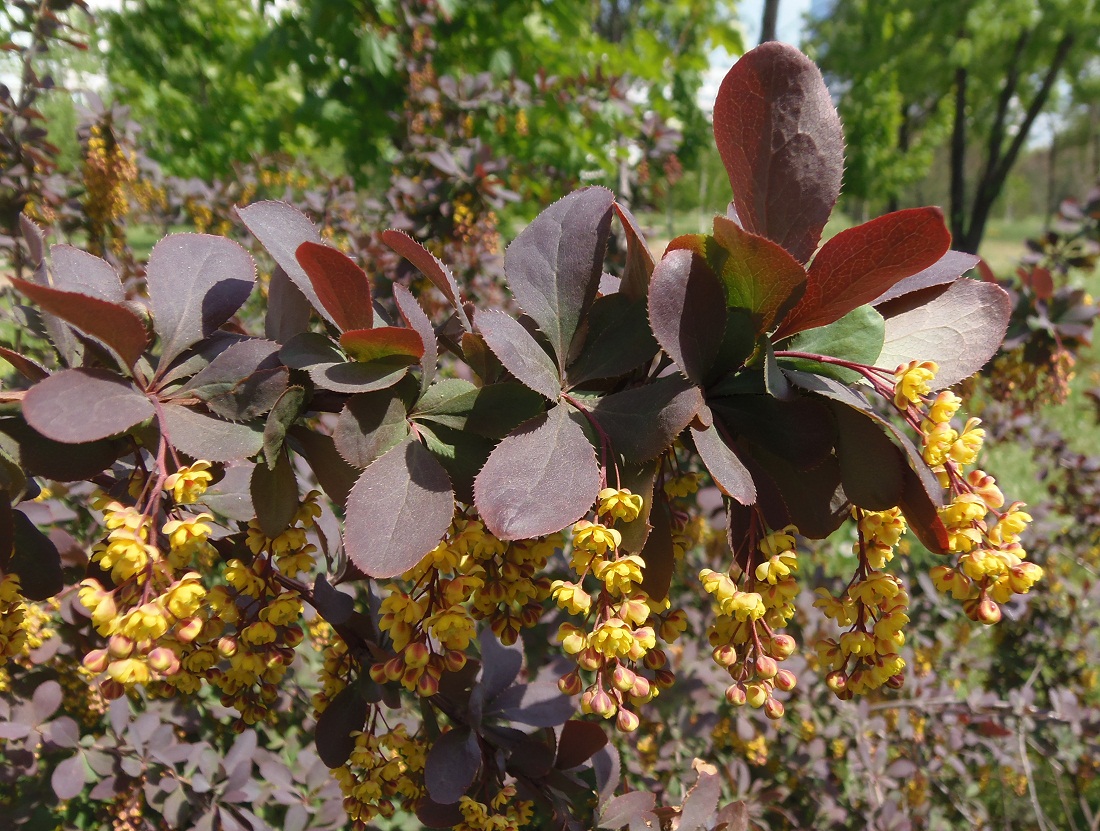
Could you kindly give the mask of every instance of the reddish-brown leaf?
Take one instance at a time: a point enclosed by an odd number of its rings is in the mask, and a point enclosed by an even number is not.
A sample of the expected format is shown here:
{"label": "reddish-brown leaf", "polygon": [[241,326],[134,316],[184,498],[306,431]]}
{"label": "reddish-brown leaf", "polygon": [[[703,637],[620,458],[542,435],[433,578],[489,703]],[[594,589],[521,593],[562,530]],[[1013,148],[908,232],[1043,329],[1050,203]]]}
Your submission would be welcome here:
{"label": "reddish-brown leaf", "polygon": [[894,212],[841,232],[827,242],[815,258],[808,272],[805,294],[783,322],[776,334],[777,338],[834,322],[856,308],[874,300],[902,280],[930,267],[942,258],[950,246],[950,234],[943,221],[943,214],[938,208],[928,207]]}
{"label": "reddish-brown leaf", "polygon": [[156,414],[153,405],[144,394],[118,375],[100,370],[75,369],[57,372],[28,390],[23,400],[23,416],[31,427],[54,441],[69,443],[87,443],[122,433]]}
{"label": "reddish-brown leaf", "polygon": [[840,191],[843,163],[843,138],[840,122],[818,67],[792,45],[768,41],[741,57],[722,81],[715,103],[713,120],[716,143],[730,179],[738,222],[747,230],[777,242],[803,264],[811,257]]}
{"label": "reddish-brown leaf", "polygon": [[375,329],[357,329],[346,331],[340,336],[340,343],[346,353],[357,361],[365,363],[377,360],[388,359],[396,365],[402,362],[410,364],[418,362],[424,356],[424,343],[419,334],[411,329],[396,327],[382,327]]}
{"label": "reddish-brown leaf", "polygon": [[373,308],[369,279],[364,271],[345,254],[332,247],[311,241],[301,242],[296,251],[297,260],[309,278],[321,305],[341,331],[369,329],[373,326]]}
{"label": "reddish-brown leaf", "polygon": [[650,326],[658,342],[684,375],[696,384],[704,383],[717,358],[725,327],[726,315],[725,297],[719,280],[701,257],[692,251],[674,250],[666,253],[654,270],[649,288],[649,310]]}
{"label": "reddish-brown leaf", "polygon": [[390,229],[383,232],[381,238],[383,242],[401,256],[408,260],[419,270],[432,281],[435,286],[441,291],[454,308],[456,315],[466,331],[472,331],[472,326],[461,301],[461,294],[455,278],[449,268],[420,244],[404,232]]}

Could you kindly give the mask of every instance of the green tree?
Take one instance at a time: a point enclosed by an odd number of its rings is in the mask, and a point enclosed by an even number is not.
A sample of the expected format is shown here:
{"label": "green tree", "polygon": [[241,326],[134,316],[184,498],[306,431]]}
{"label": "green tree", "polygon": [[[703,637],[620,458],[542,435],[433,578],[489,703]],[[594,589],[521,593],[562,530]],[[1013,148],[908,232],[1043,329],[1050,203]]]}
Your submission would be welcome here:
{"label": "green tree", "polygon": [[1059,83],[1078,74],[1093,55],[1100,32],[1100,6],[1093,0],[884,0],[839,3],[830,17],[812,23],[812,39],[821,65],[839,91],[850,147],[850,177],[857,192],[895,198],[904,184],[928,170],[931,150],[940,142],[945,118],[951,131],[950,200],[951,225],[957,247],[974,252],[980,243],[992,208],[1035,125]]}

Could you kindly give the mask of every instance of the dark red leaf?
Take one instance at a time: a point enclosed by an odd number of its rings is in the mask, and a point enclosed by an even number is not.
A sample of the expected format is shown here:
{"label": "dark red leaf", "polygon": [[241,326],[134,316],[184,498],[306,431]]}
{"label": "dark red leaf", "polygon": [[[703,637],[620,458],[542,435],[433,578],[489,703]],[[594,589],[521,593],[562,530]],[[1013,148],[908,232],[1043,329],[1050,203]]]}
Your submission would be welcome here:
{"label": "dark red leaf", "polygon": [[872,305],[877,306],[916,291],[953,282],[979,263],[981,259],[975,255],[949,249],[938,261],[921,271],[900,281],[873,301]]}
{"label": "dark red leaf", "polygon": [[609,437],[616,452],[633,462],[643,462],[656,457],[665,451],[689,424],[703,405],[703,397],[700,389],[678,375],[664,376],[651,383],[600,398],[592,413]]}
{"label": "dark red leaf", "polygon": [[345,548],[352,562],[370,577],[384,578],[398,576],[414,566],[440,542],[450,525],[454,509],[454,498],[447,472],[421,443],[410,437],[387,452],[369,465],[360,476],[348,498],[345,532]]}
{"label": "dark red leaf", "polygon": [[19,576],[21,592],[28,600],[43,601],[59,593],[64,586],[60,554],[52,541],[36,527],[32,521],[19,509],[12,513],[14,545],[6,570]]}
{"label": "dark red leaf", "polygon": [[555,727],[564,723],[574,714],[576,709],[572,698],[561,693],[555,681],[540,677],[535,682],[510,688],[496,700],[504,706],[503,714],[508,720],[535,727]]}
{"label": "dark red leaf", "polygon": [[590,187],[570,193],[541,212],[508,247],[505,253],[505,268],[508,284],[521,308],[532,318],[549,341],[560,367],[566,364],[573,336],[596,294],[609,233],[614,195],[606,188]]}
{"label": "dark red leaf", "polygon": [[34,383],[42,380],[48,376],[49,372],[34,360],[6,347],[0,346],[0,357],[9,363],[28,380]]}
{"label": "dark red leaf", "polygon": [[722,81],[715,103],[713,121],[715,139],[733,190],[737,218],[745,229],[779,243],[802,264],[809,260],[838,197],[843,169],[843,137],[840,121],[818,67],[792,45],[768,41],[741,57]]}
{"label": "dark red leaf", "polygon": [[438,345],[434,328],[430,320],[417,300],[408,289],[396,282],[392,287],[395,302],[402,317],[408,326],[419,335],[422,341],[423,351],[421,359],[421,392],[426,391],[434,377],[438,361]]}
{"label": "dark red leaf", "polygon": [[616,201],[613,208],[623,227],[627,244],[626,263],[618,291],[631,300],[641,300],[647,297],[650,278],[656,265],[653,255],[636,220],[628,208]]}
{"label": "dark red leaf", "polygon": [[14,278],[10,278],[11,285],[46,311],[58,316],[113,349],[128,367],[132,367],[141,356],[148,344],[148,337],[143,320],[126,307],[78,292],[61,290]]}
{"label": "dark red leaf", "polygon": [[408,260],[419,270],[432,281],[435,286],[441,291],[451,304],[466,331],[472,331],[472,326],[462,305],[460,291],[453,275],[447,266],[404,232],[390,229],[383,232],[381,236],[382,241],[401,256]]}
{"label": "dark red leaf", "polygon": [[552,359],[525,328],[505,312],[498,310],[483,310],[476,313],[475,322],[479,331],[489,347],[504,366],[518,381],[552,401],[557,401],[561,393],[561,385],[559,372]]}
{"label": "dark red leaf", "polygon": [[[668,594],[675,568],[676,557],[672,531],[670,509],[665,498],[662,496],[657,498],[649,513],[649,520],[652,528],[640,553],[641,558],[644,562],[642,588],[650,598],[659,601],[664,600]],[[635,522],[643,521],[640,516]]]}
{"label": "dark red leaf", "polygon": [[907,465],[898,449],[878,425],[866,415],[849,406],[837,402],[832,408],[837,424],[837,454],[840,464],[841,480],[846,496],[856,506],[872,511],[883,511],[897,506],[904,488],[904,469]]}
{"label": "dark red leaf", "polygon": [[716,812],[721,791],[721,778],[715,774],[700,773],[698,780],[683,800],[678,831],[699,831],[710,827],[708,823],[710,819]]}
{"label": "dark red leaf", "polygon": [[743,505],[753,505],[756,501],[756,487],[751,475],[733,448],[728,445],[720,434],[716,425],[712,424],[703,430],[691,427],[691,434],[700,457],[718,488],[726,495]]}
{"label": "dark red leaf", "polygon": [[1042,267],[1034,267],[1027,275],[1025,282],[1030,288],[1038,300],[1050,300],[1054,293],[1054,285],[1050,270]]}
{"label": "dark red leaf", "polygon": [[280,452],[273,469],[266,464],[257,464],[253,470],[250,487],[252,501],[260,528],[267,537],[274,538],[287,529],[294,520],[299,507],[299,489],[293,467],[286,452]]}
{"label": "dark red leaf", "polygon": [[396,327],[381,327],[373,329],[356,329],[345,331],[340,337],[340,343],[346,353],[357,361],[364,363],[380,360],[388,360],[392,363],[417,363],[424,355],[424,344],[419,334],[411,329]]}
{"label": "dark red leaf", "polygon": [[276,266],[269,281],[266,313],[265,318],[265,337],[280,343],[285,343],[291,338],[308,330],[311,308],[309,301],[289,278],[286,273],[280,266]]}
{"label": "dark red leaf", "polygon": [[51,270],[54,279],[53,286],[59,289],[96,297],[102,300],[116,304],[123,304],[126,300],[126,295],[118,275],[114,268],[105,260],[73,246],[65,244],[57,244],[50,248]]}
{"label": "dark red leaf", "polygon": [[598,827],[602,829],[611,829],[615,831],[629,825],[632,830],[637,826],[644,828],[659,825],[657,818],[652,812],[656,802],[656,794],[648,789],[626,793],[612,798],[600,810]]}
{"label": "dark red leaf", "polygon": [[948,250],[951,238],[939,208],[927,207],[894,212],[841,232],[825,243],[809,268],[805,294],[782,323],[776,334],[777,338],[833,322],[858,307],[874,300],[904,279],[915,275],[939,262]]}
{"label": "dark red leaf", "polygon": [[717,817],[716,831],[749,831],[749,818],[747,804],[743,801],[737,801],[724,806]]}
{"label": "dark red leaf", "polygon": [[354,330],[369,330],[373,325],[373,307],[369,279],[364,271],[348,256],[335,248],[312,241],[304,241],[296,248],[296,258],[309,279],[323,310],[341,331]]}
{"label": "dark red leaf", "polygon": [[650,328],[646,298],[632,301],[625,294],[615,293],[596,298],[584,323],[583,347],[571,362],[566,372],[569,385],[575,387],[591,380],[617,378],[649,362],[660,350]]}
{"label": "dark red leaf", "polygon": [[295,442],[295,446],[305,458],[325,493],[342,509],[346,506],[350,492],[360,474],[358,470],[347,463],[336,450],[332,437],[304,427],[291,427],[289,434]]}
{"label": "dark red leaf", "polygon": [[151,252],[146,271],[146,279],[155,328],[162,341],[161,366],[166,366],[187,348],[212,334],[234,315],[249,297],[255,281],[255,264],[250,255],[238,244],[226,238],[211,235],[182,233],[170,235],[159,241]]}
{"label": "dark red leaf", "polygon": [[268,412],[286,389],[288,373],[277,358],[278,344],[258,338],[251,338],[233,345],[215,357],[211,363],[201,370],[174,395],[193,395],[203,401],[215,414],[234,421],[247,421]]}
{"label": "dark red leaf", "polygon": [[921,304],[886,317],[886,333],[884,345],[876,366],[892,370],[912,360],[937,362],[939,369],[933,382],[933,389],[947,388],[977,372],[996,352],[1003,340],[1011,313],[1011,303],[1006,292],[997,285],[964,278],[956,281]]}
{"label": "dark red leaf", "polygon": [[398,357],[363,363],[355,361],[327,364],[319,364],[309,368],[309,374],[314,383],[322,389],[348,394],[371,392],[390,388],[398,384],[408,373],[409,364],[406,358]]}
{"label": "dark red leaf", "polygon": [[571,719],[563,724],[559,739],[554,767],[563,770],[568,770],[584,763],[608,743],[606,732],[598,723]]}
{"label": "dark red leaf", "polygon": [[676,363],[678,368],[694,383],[702,384],[711,370],[717,357],[725,328],[726,308],[722,285],[703,259],[690,251],[676,250],[667,253],[654,269],[649,288],[649,320],[654,335],[664,350]]}
{"label": "dark red leaf", "polygon": [[254,455],[262,449],[263,433],[260,426],[232,422],[169,402],[164,405],[162,429],[170,444],[192,458],[226,462],[244,459]]}
{"label": "dark red leaf", "polygon": [[525,423],[496,446],[475,482],[475,503],[486,526],[494,535],[503,540],[524,539],[555,533],[581,518],[593,504],[600,487],[599,469],[594,451],[583,430],[573,419],[565,405],[559,405],[548,412]]}
{"label": "dark red leaf", "polygon": [[425,761],[424,782],[431,799],[442,806],[457,803],[473,783],[481,768],[482,756],[477,737],[468,727],[457,727],[440,736],[431,747]]}
{"label": "dark red leaf", "polygon": [[351,733],[363,730],[368,710],[368,702],[361,697],[356,687],[352,685],[344,688],[337,694],[318,718],[315,729],[315,739],[318,755],[323,763],[330,768],[337,768],[346,763],[355,747],[356,739]]}
{"label": "dark red leaf", "polygon": [[73,369],[57,372],[28,390],[23,400],[22,411],[29,425],[48,438],[64,443],[86,443],[120,434],[154,415],[156,410],[148,398],[132,385],[117,375],[101,370]]}

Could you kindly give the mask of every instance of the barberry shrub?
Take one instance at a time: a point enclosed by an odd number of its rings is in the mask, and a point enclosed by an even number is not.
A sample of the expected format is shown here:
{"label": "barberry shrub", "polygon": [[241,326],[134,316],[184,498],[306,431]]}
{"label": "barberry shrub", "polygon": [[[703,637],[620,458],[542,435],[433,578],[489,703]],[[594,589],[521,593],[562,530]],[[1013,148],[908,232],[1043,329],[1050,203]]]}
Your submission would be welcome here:
{"label": "barberry shrub", "polygon": [[[713,130],[735,197],[710,234],[679,236],[656,261],[631,213],[605,188],[578,189],[544,210],[506,249],[505,278],[522,316],[473,306],[445,264],[403,232],[382,236],[445,300],[435,321],[410,289],[394,284],[392,308],[374,300],[369,275],[288,204],[266,201],[238,209],[239,218],[277,265],[267,279],[264,336],[250,334],[237,314],[256,289],[254,260],[239,244],[212,235],[172,234],[155,245],[145,273],[146,297],[131,301],[108,263],[64,244],[49,250],[32,222],[22,224],[34,278],[13,281],[27,325],[52,345],[49,363],[1,348],[29,386],[2,392],[0,655],[19,654],[23,600],[52,597],[70,578],[53,543],[20,507],[47,481],[93,483],[87,502],[102,527],[77,593],[99,639],[82,661],[106,695],[187,696],[213,688],[242,728],[266,720],[313,613],[328,622],[315,718],[318,755],[334,772],[357,828],[402,808],[431,828],[632,827],[680,814],[680,830],[739,823],[736,805],[719,811],[720,781],[705,767],[681,809],[657,807],[649,791],[616,795],[618,763],[598,719],[635,731],[649,701],[676,683],[674,642],[686,632],[691,595],[714,604],[705,636],[729,683],[726,700],[780,718],[796,675],[781,665],[801,647],[784,629],[794,613],[801,540],[826,538],[849,518],[856,523],[856,572],[839,594],[821,591],[817,604],[837,633],[815,645],[829,688],[842,699],[903,683],[907,588],[888,567],[906,530],[942,559],[931,579],[976,621],[996,623],[1002,604],[1042,576],[1018,542],[1030,516],[974,464],[985,432],[947,388],[976,372],[1000,346],[1011,308],[1000,286],[962,277],[976,258],[952,251],[941,213],[933,207],[895,212],[818,242],[841,189],[842,129],[818,69],[793,47],[769,42],[742,57],[721,84]],[[676,572],[707,532],[708,518],[725,526],[696,579]],[[617,275],[603,271],[614,221],[626,237],[626,264]],[[553,660],[540,631],[554,625],[564,659]]]}

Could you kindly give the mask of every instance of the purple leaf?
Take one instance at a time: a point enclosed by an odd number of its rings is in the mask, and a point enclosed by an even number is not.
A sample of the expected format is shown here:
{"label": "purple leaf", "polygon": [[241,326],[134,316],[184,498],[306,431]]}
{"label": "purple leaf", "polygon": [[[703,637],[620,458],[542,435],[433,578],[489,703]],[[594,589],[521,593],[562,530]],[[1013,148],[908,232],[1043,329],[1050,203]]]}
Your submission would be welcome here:
{"label": "purple leaf", "polygon": [[354,686],[347,686],[337,694],[318,718],[315,730],[315,742],[320,759],[329,768],[339,768],[347,761],[355,747],[356,739],[350,734],[364,729],[369,703],[361,697]]}
{"label": "purple leaf", "polygon": [[749,831],[749,818],[747,804],[743,801],[738,801],[725,805],[716,817],[717,827],[720,831]]}
{"label": "purple leaf", "polygon": [[676,561],[669,506],[664,498],[658,497],[657,504],[651,506],[649,517],[651,524],[651,530],[640,553],[641,558],[644,562],[642,588],[650,598],[660,601],[667,597],[675,568]]}
{"label": "purple leaf", "polygon": [[876,423],[858,410],[837,402],[832,408],[838,428],[837,454],[840,464],[841,482],[847,497],[856,506],[873,511],[889,510],[897,505],[903,491],[905,464],[899,450]]}
{"label": "purple leaf", "polygon": [[406,438],[409,433],[406,410],[402,399],[389,391],[356,395],[350,397],[339,415],[333,433],[335,445],[341,456],[350,464],[359,468],[365,468],[390,449]]}
{"label": "purple leaf", "polygon": [[503,715],[509,720],[536,727],[555,727],[564,723],[577,712],[572,698],[561,693],[557,686],[556,682],[541,678],[530,684],[513,686],[498,700],[502,705]]}
{"label": "purple leaf", "polygon": [[286,389],[288,373],[277,358],[278,344],[262,339],[248,339],[230,347],[215,357],[211,363],[186,382],[176,396],[191,394],[203,401],[216,414],[234,421],[247,421],[269,411]]}
{"label": "purple leaf", "polygon": [[345,537],[345,547],[351,561],[367,575],[379,578],[395,577],[413,567],[438,544],[450,526],[454,509],[454,499],[449,477],[443,468],[420,442],[410,437],[385,453],[364,470],[348,497]]}
{"label": "purple leaf", "polygon": [[35,725],[40,725],[46,722],[61,706],[63,695],[61,687],[57,681],[47,680],[37,686],[33,694],[31,703],[33,720]]}
{"label": "purple leaf", "polygon": [[564,405],[559,405],[548,412],[525,423],[498,444],[477,477],[475,484],[475,503],[486,526],[494,535],[503,540],[524,539],[555,533],[581,518],[593,504],[600,486],[599,467],[592,447],[583,430],[573,419]]}
{"label": "purple leaf", "polygon": [[355,361],[325,364],[317,364],[309,368],[310,377],[316,385],[322,389],[349,394],[371,392],[390,388],[402,380],[408,373],[408,364],[403,360],[396,362],[390,358],[364,363]]}
{"label": "purple leaf", "polygon": [[265,337],[283,344],[294,336],[307,331],[311,312],[311,307],[308,300],[289,278],[281,267],[276,265],[269,282],[265,323]]}
{"label": "purple leaf", "polygon": [[725,328],[726,306],[722,285],[703,259],[690,251],[676,250],[667,253],[654,269],[649,288],[649,318],[653,333],[660,345],[688,378],[697,384],[702,384],[717,359]]}
{"label": "purple leaf", "polygon": [[687,794],[682,805],[678,831],[698,831],[709,827],[708,821],[716,812],[719,798],[721,794],[721,779],[718,775],[700,773],[698,781]]}
{"label": "purple leaf", "polygon": [[640,821],[650,818],[656,819],[652,811],[656,803],[656,796],[654,792],[647,790],[643,791],[635,791],[612,798],[601,808],[599,816],[598,827],[602,829],[612,829],[616,831],[624,826],[633,826]]}
{"label": "purple leaf", "polygon": [[796,48],[779,42],[768,42],[743,55],[727,74],[720,87],[714,106],[714,135],[733,190],[737,216],[744,229],[778,242],[803,264],[809,260],[838,197],[843,169],[843,137],[839,119],[818,67]]}
{"label": "purple leaf", "polygon": [[902,280],[932,266],[943,257],[950,244],[950,236],[939,208],[927,207],[893,212],[841,232],[824,244],[808,271],[806,291],[775,334],[776,339],[798,332],[834,322],[858,307],[870,302]]}
{"label": "purple leaf", "polygon": [[68,244],[56,244],[50,248],[51,270],[54,279],[53,283],[56,288],[92,296],[114,304],[123,304],[126,300],[126,295],[118,275],[114,268],[105,260]]}
{"label": "purple leaf", "polygon": [[293,467],[286,452],[279,452],[274,468],[270,468],[267,464],[258,464],[254,467],[250,485],[251,499],[260,528],[267,537],[274,538],[287,529],[294,520],[299,507],[299,490]]}
{"label": "purple leaf", "polygon": [[29,425],[48,438],[64,443],[85,443],[120,434],[156,414],[153,404],[135,387],[117,375],[101,370],[74,369],[58,372],[28,390],[23,400],[22,411]]}
{"label": "purple leaf", "polygon": [[161,366],[165,367],[184,350],[212,334],[234,315],[250,295],[255,279],[255,264],[250,255],[238,244],[225,238],[203,234],[173,234],[162,239],[153,247],[146,271],[146,279],[155,328],[162,341]]}
{"label": "purple leaf", "polygon": [[977,265],[980,259],[977,255],[951,250],[947,250],[942,257],[930,266],[919,272],[898,282],[894,286],[872,301],[872,305],[878,306],[909,293],[932,287],[951,283]]}
{"label": "purple leaf", "polygon": [[605,730],[598,723],[571,719],[563,724],[557,747],[557,752],[554,767],[563,770],[568,770],[584,763],[609,743]]}
{"label": "purple leaf", "polygon": [[559,372],[552,359],[525,328],[505,312],[497,310],[478,311],[475,320],[478,329],[491,350],[511,374],[524,385],[553,401],[557,401],[561,393],[561,386]]}
{"label": "purple leaf", "polygon": [[452,305],[459,320],[467,332],[472,331],[471,323],[462,304],[460,290],[450,269],[420,244],[403,232],[390,229],[382,233],[381,240],[398,254],[408,260],[419,270],[432,281]]}
{"label": "purple leaf", "polygon": [[248,461],[238,465],[227,467],[221,480],[210,487],[203,496],[202,502],[217,515],[242,522],[247,522],[255,516],[255,509],[252,504],[250,485],[254,465]]}
{"label": "purple leaf", "polygon": [[424,780],[428,793],[432,800],[441,805],[457,803],[473,783],[481,769],[482,755],[477,736],[466,727],[459,727],[441,735],[432,746],[425,761]]}
{"label": "purple leaf", "polygon": [[44,733],[47,740],[58,747],[75,748],[79,746],[80,738],[80,728],[75,720],[67,716],[63,716],[47,723]]}
{"label": "purple leaf", "polygon": [[608,189],[589,187],[570,193],[541,212],[508,247],[505,253],[505,271],[508,284],[521,308],[532,318],[549,341],[560,366],[565,366],[573,336],[596,294],[609,232],[614,196]]}
{"label": "purple leaf", "polygon": [[245,459],[258,453],[262,447],[263,439],[262,427],[232,422],[168,402],[164,406],[162,428],[169,442],[180,451],[196,459],[227,462]]}
{"label": "purple leaf", "polygon": [[28,380],[35,383],[46,378],[50,373],[36,361],[9,348],[0,346],[0,357],[9,363]]}
{"label": "purple leaf", "polygon": [[617,293],[597,298],[591,307],[583,326],[583,345],[576,357],[571,361],[566,373],[569,386],[576,387],[589,380],[598,379],[617,378],[649,362],[657,354],[659,347],[651,331],[645,299],[632,301],[624,294]]}
{"label": "purple leaf", "polygon": [[51,776],[51,785],[58,800],[66,800],[75,798],[83,790],[85,783],[85,768],[82,754],[79,753],[62,761],[54,770]]}
{"label": "purple leaf", "polygon": [[746,506],[754,504],[757,498],[756,487],[751,475],[735,451],[725,442],[714,423],[702,430],[691,427],[691,434],[700,457],[718,488],[727,496]]}
{"label": "purple leaf", "polygon": [[262,201],[237,210],[237,214],[249,231],[263,246],[307,300],[311,306],[321,312],[326,319],[335,324],[318,297],[308,276],[297,260],[296,253],[300,245],[307,241],[320,244],[321,238],[312,222],[296,208],[284,202]]}
{"label": "purple leaf", "polygon": [[435,375],[438,359],[438,345],[434,328],[430,320],[417,300],[408,289],[396,282],[392,287],[395,302],[402,317],[408,326],[419,335],[422,342],[423,351],[421,359],[421,392],[426,391]]}
{"label": "purple leaf", "polygon": [[518,642],[510,646],[503,645],[493,634],[490,628],[484,628],[479,635],[482,668],[480,681],[486,701],[490,701],[506,689],[515,680],[522,666],[523,656],[522,644]]}
{"label": "purple leaf", "polygon": [[703,398],[700,389],[678,375],[669,375],[643,386],[602,397],[593,410],[593,415],[610,438],[615,451],[633,462],[642,462],[654,458],[664,452],[690,423],[703,405]]}
{"label": "purple leaf", "polygon": [[64,291],[11,277],[11,285],[46,311],[63,319],[82,331],[113,349],[129,368],[138,361],[148,344],[148,336],[143,321],[127,307],[74,291]]}
{"label": "purple leaf", "polygon": [[956,281],[928,301],[887,317],[885,342],[876,366],[891,370],[910,361],[934,361],[940,366],[932,385],[936,390],[947,388],[977,372],[995,354],[1003,339],[1011,312],[1011,305],[1007,292],[994,284],[963,278]]}
{"label": "purple leaf", "polygon": [[315,293],[321,304],[319,308],[342,331],[361,329],[370,329],[373,325],[373,309],[369,279],[364,271],[348,256],[335,248],[312,241],[305,241],[300,244],[296,251],[296,258],[312,284]]}
{"label": "purple leaf", "polygon": [[300,451],[305,458],[325,493],[342,509],[346,504],[349,494],[359,475],[359,471],[347,463],[340,455],[336,449],[332,438],[313,430],[302,427],[294,427],[288,432],[295,442],[295,449]]}
{"label": "purple leaf", "polygon": [[616,201],[613,208],[622,225],[625,234],[627,245],[626,263],[618,291],[631,300],[640,300],[647,297],[650,278],[655,268],[655,261],[652,253],[636,220],[628,208]]}

